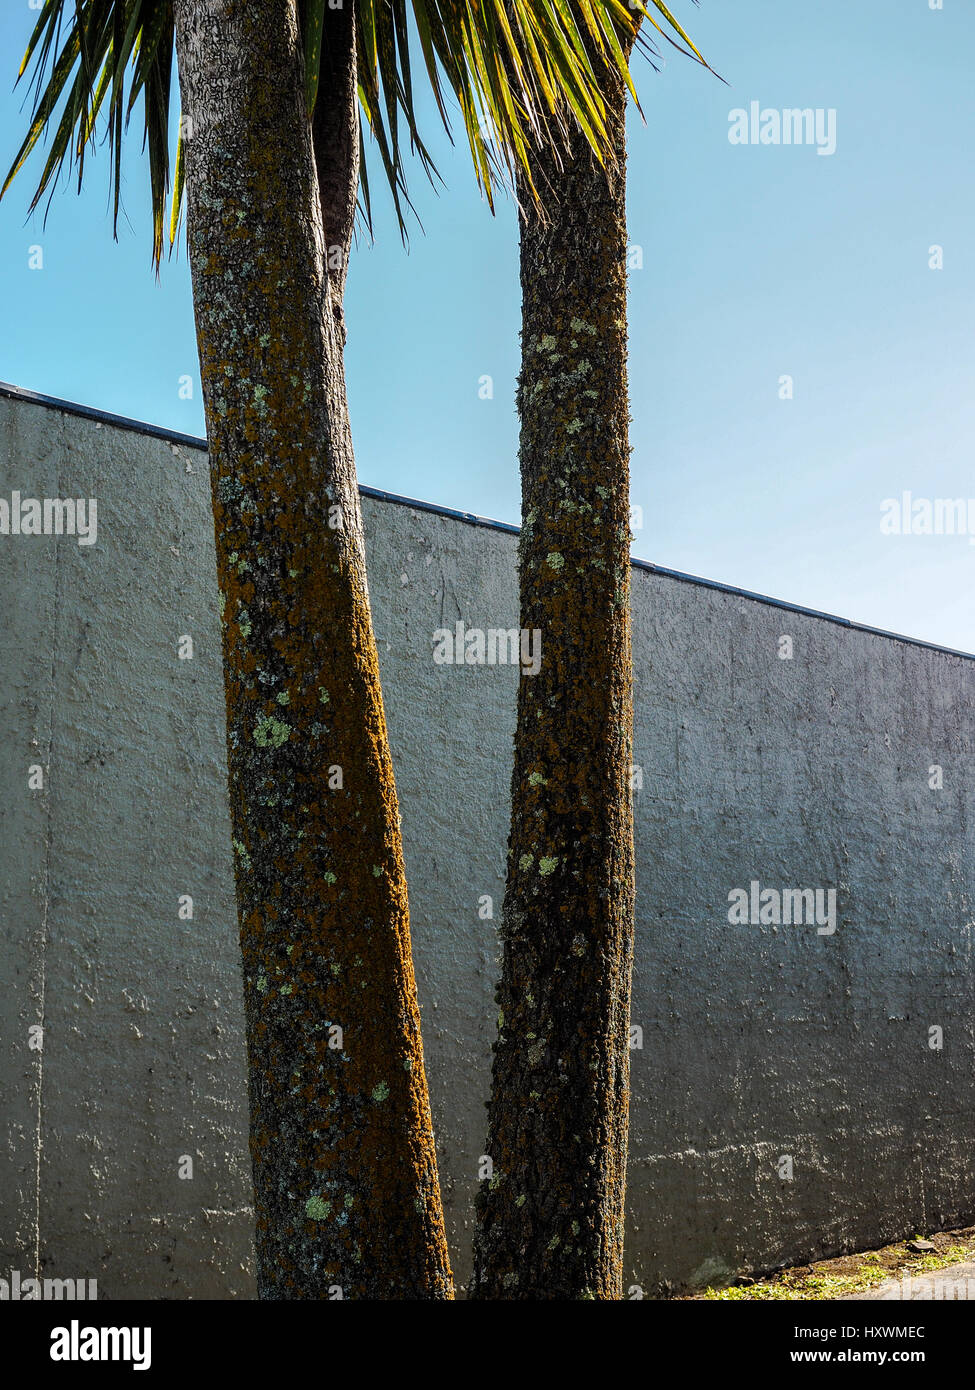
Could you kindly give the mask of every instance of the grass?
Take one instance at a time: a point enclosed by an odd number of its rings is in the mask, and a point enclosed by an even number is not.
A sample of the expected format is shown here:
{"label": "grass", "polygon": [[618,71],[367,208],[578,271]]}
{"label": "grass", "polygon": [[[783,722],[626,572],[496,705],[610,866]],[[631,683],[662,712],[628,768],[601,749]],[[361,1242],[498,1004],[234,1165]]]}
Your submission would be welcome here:
{"label": "grass", "polygon": [[829,1300],[866,1291],[891,1279],[914,1277],[942,1269],[958,1263],[975,1260],[975,1226],[913,1239],[929,1239],[937,1248],[934,1252],[917,1253],[909,1251],[904,1241],[870,1252],[844,1256],[778,1272],[763,1279],[720,1288],[710,1287],[690,1297],[700,1300],[742,1301],[747,1300]]}

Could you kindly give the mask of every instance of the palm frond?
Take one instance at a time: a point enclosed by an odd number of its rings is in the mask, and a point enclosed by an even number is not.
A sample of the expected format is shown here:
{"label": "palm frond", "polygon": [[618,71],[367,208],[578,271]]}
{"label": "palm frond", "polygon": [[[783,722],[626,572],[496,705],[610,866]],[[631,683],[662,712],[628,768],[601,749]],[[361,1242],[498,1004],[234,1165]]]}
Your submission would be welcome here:
{"label": "palm frond", "polygon": [[0,190],[1,198],[43,135],[48,133],[60,105],[60,117],[29,209],[33,211],[47,191],[52,197],[61,174],[77,166],[78,188],[82,186],[86,153],[95,144],[98,116],[105,116],[113,207],[113,229],[116,233],[120,211],[122,138],[140,94],[144,109],[143,147],[148,156],[153,226],[152,259],[158,268],[164,243],[164,216],[170,180],[170,104],[172,85],[174,34],[172,0],[64,0],[46,0],[36,23],[18,77],[19,82],[33,62],[33,109],[28,131]]}
{"label": "palm frond", "polygon": [[[451,106],[455,105],[468,142],[477,180],[492,208],[498,183],[527,168],[529,146],[546,140],[564,146],[574,122],[601,158],[608,145],[605,114],[597,68],[606,63],[621,74],[636,99],[620,34],[632,34],[643,17],[655,31],[700,63],[705,61],[662,0],[528,0],[355,0],[358,99],[393,198],[402,232],[409,203],[406,173],[408,152],[431,179],[438,175],[419,129],[414,95],[412,41],[415,37],[443,125],[452,140]],[[50,148],[29,208],[33,211],[47,191],[52,197],[61,174],[76,169],[80,190],[88,148],[94,147],[99,119],[105,120],[115,233],[120,212],[122,139],[140,95],[143,103],[143,149],[148,158],[152,217],[152,259],[158,270],[164,246],[167,202],[170,249],[177,239],[184,188],[183,128],[171,155],[170,121],[174,50],[173,0],[44,0],[17,77],[18,83],[32,67],[33,108],[26,135],[0,190],[0,199],[44,135],[51,134]],[[327,36],[327,0],[300,0],[305,66],[305,96],[309,119],[319,98],[319,72]],[[364,139],[359,205],[368,227],[373,218]],[[654,52],[651,38],[643,37],[643,47]]]}
{"label": "palm frond", "polygon": [[[415,34],[443,124],[453,139],[449,100],[452,96],[468,142],[477,180],[492,209],[498,182],[510,184],[517,168],[531,178],[527,157],[529,145],[548,141],[565,148],[572,123],[580,128],[599,157],[604,155],[608,141],[597,66],[604,63],[621,75],[637,105],[637,96],[620,36],[634,33],[642,19],[648,19],[653,31],[705,68],[708,64],[663,0],[471,0],[408,0]],[[429,177],[437,173],[419,138],[411,79],[412,62],[406,0],[363,0],[356,7],[360,103],[390,185],[401,228],[406,184],[398,122],[402,120],[409,135],[409,145]],[[653,37],[643,31],[638,46],[649,57],[659,56]],[[370,208],[364,199],[365,221],[371,225]],[[391,26],[395,32],[395,45],[388,39]]]}

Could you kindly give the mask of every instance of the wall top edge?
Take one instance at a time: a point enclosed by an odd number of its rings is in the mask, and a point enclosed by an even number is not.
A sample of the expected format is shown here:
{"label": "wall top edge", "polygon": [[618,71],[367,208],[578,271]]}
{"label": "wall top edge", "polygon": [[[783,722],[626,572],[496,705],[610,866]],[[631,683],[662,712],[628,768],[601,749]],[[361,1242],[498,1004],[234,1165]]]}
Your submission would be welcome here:
{"label": "wall top edge", "polygon": [[[734,586],[667,568],[633,557],[630,563],[633,569],[830,623],[848,629],[969,661],[975,661],[975,654],[878,628]],[[207,439],[186,434],[0,381],[0,397],[55,410],[168,442],[207,451]],[[518,535],[521,528],[500,521],[360,484],[360,496],[407,507],[495,531]]]}

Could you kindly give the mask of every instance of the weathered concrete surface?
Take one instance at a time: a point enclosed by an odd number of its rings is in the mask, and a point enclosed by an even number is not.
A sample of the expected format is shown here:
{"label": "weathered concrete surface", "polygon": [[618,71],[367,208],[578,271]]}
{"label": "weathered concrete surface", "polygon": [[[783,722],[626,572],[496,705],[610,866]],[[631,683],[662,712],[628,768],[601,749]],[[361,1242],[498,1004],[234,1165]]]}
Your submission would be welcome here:
{"label": "weathered concrete surface", "polygon": [[[4,898],[3,1107],[16,1115],[14,1169],[2,1172],[0,1238],[8,1265],[26,1271],[36,1241],[46,1274],[96,1278],[107,1296],[228,1294],[249,1290],[247,1156],[241,1149],[241,1118],[246,1079],[240,1051],[241,1003],[233,962],[224,798],[217,620],[213,612],[212,543],[207,531],[205,456],[109,429],[49,410],[1,401],[0,406],[0,495],[97,497],[99,506],[98,544],[82,548],[71,538],[2,536],[4,757],[1,890]],[[197,640],[193,661],[176,660],[177,638],[187,632]],[[46,790],[28,791],[28,765],[44,764]],[[28,1052],[28,1023],[44,1024],[43,1052]],[[179,895],[194,896],[194,920],[177,919]],[[182,1154],[194,1159],[193,1180],[177,1175]],[[17,1221],[8,1219],[6,1202],[16,1201]]]}
{"label": "weathered concrete surface", "polygon": [[[644,1034],[633,1061],[628,1280],[635,1296],[887,1243],[907,1234],[975,1220],[975,975],[972,962],[975,662],[654,572],[634,572],[638,913],[633,1021]],[[0,395],[0,495],[98,497],[98,545],[84,549],[69,538],[0,536],[2,759],[0,898],[2,913],[0,1269],[33,1270],[36,1251],[47,1275],[98,1277],[100,1297],[252,1297],[242,1024],[225,795],[218,627],[205,453],[194,447]],[[515,536],[432,511],[366,498],[370,581],[402,814],[425,1042],[455,1273],[465,1279],[490,1065],[516,675],[511,668],[435,665],[434,629],[516,625]],[[837,889],[838,929],[730,924],[728,893],[757,879],[763,887]],[[45,791],[27,791],[31,763],[47,768]],[[44,1021],[44,1051],[29,1051],[29,1025]],[[182,634],[194,638],[192,661],[176,656]],[[178,918],[181,894],[193,895],[193,920]],[[931,765],[943,766],[944,789],[929,788]],[[793,638],[793,659],[779,659],[779,637]],[[493,921],[478,916],[483,894],[493,898]],[[931,1027],[943,1028],[943,1048],[928,1046]],[[193,1178],[179,1177],[183,1155],[193,1158]]]}

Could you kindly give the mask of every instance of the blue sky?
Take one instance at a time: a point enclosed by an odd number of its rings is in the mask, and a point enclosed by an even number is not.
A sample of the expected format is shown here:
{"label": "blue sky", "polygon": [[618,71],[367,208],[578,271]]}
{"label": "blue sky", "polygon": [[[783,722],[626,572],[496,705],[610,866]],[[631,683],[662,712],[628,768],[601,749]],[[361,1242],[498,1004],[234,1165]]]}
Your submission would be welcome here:
{"label": "blue sky", "polygon": [[[644,511],[633,554],[665,565],[936,642],[975,652],[972,582],[975,550],[967,535],[882,535],[881,502],[909,490],[915,499],[975,498],[975,185],[973,181],[975,9],[970,0],[856,0],[704,0],[700,8],[675,0],[671,6],[730,87],[672,53],[659,76],[642,63],[635,67],[647,122],[630,120],[628,224],[644,265],[629,274],[633,502]],[[518,367],[519,298],[516,224],[509,204],[493,219],[477,194],[466,149],[439,136],[431,109],[427,127],[447,188],[436,195],[416,173],[412,191],[423,222],[404,251],[391,212],[380,210],[374,244],[359,243],[349,276],[347,367],[359,476],[364,483],[516,523],[520,517],[514,385]],[[0,347],[0,379],[193,434],[203,434],[202,401],[180,399],[179,378],[198,374],[186,253],[165,266],[158,284],[150,268],[145,169],[133,124],[118,244],[110,236],[107,162],[101,153],[88,166],[85,191],[58,190],[48,219],[24,216],[38,165],[28,165],[0,207],[0,291],[7,326]],[[730,144],[729,111],[760,107],[836,110],[836,152],[822,157],[814,145]],[[24,0],[8,0],[0,18],[2,163],[7,169],[27,121],[12,83],[35,16]],[[929,269],[929,247],[943,246],[944,269]],[[29,269],[29,247],[43,246],[43,270]],[[780,377],[793,377],[793,400],[780,400]],[[494,378],[493,400],[478,397],[483,375]]]}

